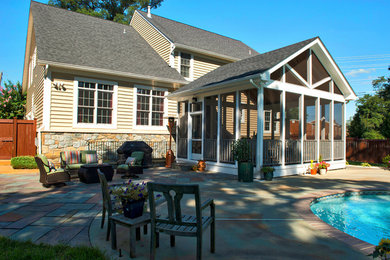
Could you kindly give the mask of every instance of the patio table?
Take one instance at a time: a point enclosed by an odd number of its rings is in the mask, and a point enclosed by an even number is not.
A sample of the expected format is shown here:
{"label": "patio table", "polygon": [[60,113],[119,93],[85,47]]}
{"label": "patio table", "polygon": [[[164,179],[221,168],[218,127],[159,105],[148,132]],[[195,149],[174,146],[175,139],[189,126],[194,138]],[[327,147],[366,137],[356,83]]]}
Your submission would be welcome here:
{"label": "patio table", "polygon": [[111,181],[113,177],[114,172],[113,167],[109,164],[88,164],[80,167],[79,172],[78,170],[78,175],[81,182],[89,184],[90,183],[99,183],[99,179],[97,171],[99,169],[103,172],[107,180],[107,181]]}

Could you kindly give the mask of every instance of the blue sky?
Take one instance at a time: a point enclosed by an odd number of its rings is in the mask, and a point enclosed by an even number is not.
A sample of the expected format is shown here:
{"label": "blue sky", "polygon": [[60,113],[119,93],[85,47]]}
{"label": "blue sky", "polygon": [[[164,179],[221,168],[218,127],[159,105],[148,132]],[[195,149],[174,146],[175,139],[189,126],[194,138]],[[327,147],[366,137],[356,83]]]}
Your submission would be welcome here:
{"label": "blue sky", "polygon": [[[151,11],[152,13],[240,40],[262,53],[316,36],[320,36],[322,40],[346,76],[356,93],[360,96],[366,93],[372,93],[371,81],[379,76],[389,76],[388,66],[390,65],[390,43],[388,11],[390,10],[390,0],[364,0],[292,1],[246,1],[244,5],[237,1],[228,0],[222,1],[202,0],[194,1],[172,0],[165,0],[160,8]],[[0,47],[0,69],[4,74],[2,80],[21,81],[30,1],[26,0],[1,0],[0,19],[1,36]],[[347,119],[355,113],[355,102],[350,102],[347,106]],[[42,0],[38,2],[48,3]]]}

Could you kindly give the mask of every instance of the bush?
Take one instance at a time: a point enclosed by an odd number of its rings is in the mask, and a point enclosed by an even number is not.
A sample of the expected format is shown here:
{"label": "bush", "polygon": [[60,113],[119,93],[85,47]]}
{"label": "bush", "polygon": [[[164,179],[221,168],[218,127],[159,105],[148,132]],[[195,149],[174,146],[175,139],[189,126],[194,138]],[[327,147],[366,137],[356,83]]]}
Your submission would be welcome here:
{"label": "bush", "polygon": [[363,167],[371,167],[371,165],[370,164],[366,162],[362,162],[361,165]]}
{"label": "bush", "polygon": [[22,156],[18,157],[15,157],[11,159],[11,166],[15,169],[36,169],[38,168],[36,163],[34,157],[30,156]]}
{"label": "bush", "polygon": [[382,162],[390,168],[390,154],[386,156],[382,159]]}

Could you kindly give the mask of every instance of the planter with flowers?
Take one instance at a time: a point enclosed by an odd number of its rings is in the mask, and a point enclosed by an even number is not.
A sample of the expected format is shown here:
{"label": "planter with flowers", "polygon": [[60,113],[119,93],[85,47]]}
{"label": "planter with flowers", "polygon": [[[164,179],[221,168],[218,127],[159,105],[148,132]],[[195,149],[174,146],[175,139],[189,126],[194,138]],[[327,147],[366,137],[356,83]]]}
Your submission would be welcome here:
{"label": "planter with flowers", "polygon": [[330,164],[325,162],[326,161],[322,161],[316,164],[316,168],[320,169],[319,170],[320,175],[325,175],[327,172],[327,168],[330,167]]}
{"label": "planter with flowers", "polygon": [[317,173],[317,167],[315,167],[314,163],[313,165],[313,160],[311,160],[310,169],[310,174],[312,175],[316,175]]}
{"label": "planter with flowers", "polygon": [[123,184],[115,187],[111,189],[111,193],[115,196],[116,200],[122,204],[124,216],[130,218],[136,218],[142,216],[144,208],[145,201],[148,197],[147,186],[145,182],[140,183],[136,184],[129,180],[129,182]]}

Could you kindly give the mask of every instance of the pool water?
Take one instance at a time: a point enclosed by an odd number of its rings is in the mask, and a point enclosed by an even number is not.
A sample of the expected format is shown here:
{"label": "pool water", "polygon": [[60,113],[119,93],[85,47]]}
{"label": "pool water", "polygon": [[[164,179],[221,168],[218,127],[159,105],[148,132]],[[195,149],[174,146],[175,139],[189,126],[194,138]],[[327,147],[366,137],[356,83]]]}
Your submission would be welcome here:
{"label": "pool water", "polygon": [[383,238],[390,238],[390,192],[388,193],[382,192],[383,195],[365,194],[361,195],[347,194],[339,194],[325,197],[318,199],[312,203],[311,208],[312,212],[325,222],[334,227],[352,236],[374,245],[378,245],[380,240]]}

